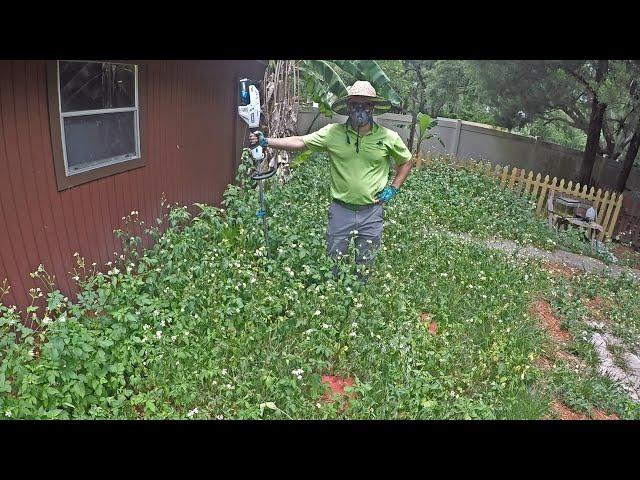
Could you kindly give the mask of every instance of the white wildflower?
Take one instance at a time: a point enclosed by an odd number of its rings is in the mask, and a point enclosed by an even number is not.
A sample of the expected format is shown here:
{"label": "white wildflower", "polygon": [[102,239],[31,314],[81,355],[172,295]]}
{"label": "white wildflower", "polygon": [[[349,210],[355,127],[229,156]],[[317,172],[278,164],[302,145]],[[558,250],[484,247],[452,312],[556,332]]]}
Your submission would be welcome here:
{"label": "white wildflower", "polygon": [[194,414],[196,414],[198,413],[198,409],[197,407],[187,413],[187,417],[192,418]]}

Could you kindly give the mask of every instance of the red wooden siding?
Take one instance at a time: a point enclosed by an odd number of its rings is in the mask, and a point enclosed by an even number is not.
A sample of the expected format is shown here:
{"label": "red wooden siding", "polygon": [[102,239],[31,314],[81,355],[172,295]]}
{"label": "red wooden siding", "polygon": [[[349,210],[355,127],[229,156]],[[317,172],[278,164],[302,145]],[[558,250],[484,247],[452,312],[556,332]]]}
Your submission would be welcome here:
{"label": "red wooden siding", "polygon": [[50,274],[55,274],[58,287],[67,294],[76,293],[71,275],[75,265],[74,251],[85,257],[89,266],[94,261],[101,267],[119,251],[120,241],[114,237],[113,230],[123,226],[122,217],[137,209],[146,225],[153,225],[160,212],[161,195],[164,191],[169,202],[191,205],[195,202],[219,204],[226,186],[231,182],[242,138],[236,111],[236,79],[241,76],[262,79],[264,65],[251,61],[140,61],[141,150],[148,163],[140,168],[107,177],[58,192],[54,168],[50,126],[45,61],[0,61],[0,284],[6,277],[12,287],[11,294],[2,301],[23,308],[30,303],[27,290],[35,285],[29,275],[42,263]]}

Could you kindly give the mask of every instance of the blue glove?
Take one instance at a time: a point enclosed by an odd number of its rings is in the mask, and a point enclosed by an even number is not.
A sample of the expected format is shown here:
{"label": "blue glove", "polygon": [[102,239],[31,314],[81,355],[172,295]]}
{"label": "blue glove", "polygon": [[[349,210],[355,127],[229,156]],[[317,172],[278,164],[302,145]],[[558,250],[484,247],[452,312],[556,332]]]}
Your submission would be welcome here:
{"label": "blue glove", "polygon": [[390,185],[386,187],[381,191],[376,194],[376,198],[380,201],[385,203],[390,201],[392,199],[397,195],[398,189],[391,185]]}
{"label": "blue glove", "polygon": [[[268,145],[268,140],[261,131],[256,131],[251,134],[256,136],[258,140],[258,144],[265,149]],[[251,147],[255,146],[255,143],[251,143]]]}

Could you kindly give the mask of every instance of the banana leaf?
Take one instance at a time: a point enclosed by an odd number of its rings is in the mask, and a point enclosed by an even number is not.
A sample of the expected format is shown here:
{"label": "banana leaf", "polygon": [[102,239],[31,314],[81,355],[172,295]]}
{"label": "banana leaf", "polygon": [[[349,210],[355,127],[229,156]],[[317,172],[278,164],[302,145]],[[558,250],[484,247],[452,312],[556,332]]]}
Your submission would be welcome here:
{"label": "banana leaf", "polygon": [[392,87],[388,77],[378,63],[373,60],[335,60],[334,63],[346,72],[358,79],[369,81],[376,90],[378,95],[390,101],[393,105],[398,106],[402,103],[402,100]]}

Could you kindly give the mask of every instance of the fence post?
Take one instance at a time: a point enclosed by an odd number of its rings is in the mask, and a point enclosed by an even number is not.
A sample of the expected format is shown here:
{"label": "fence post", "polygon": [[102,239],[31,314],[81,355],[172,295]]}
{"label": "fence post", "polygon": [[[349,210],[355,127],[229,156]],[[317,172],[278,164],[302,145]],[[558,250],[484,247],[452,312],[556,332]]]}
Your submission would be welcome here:
{"label": "fence post", "polygon": [[540,192],[540,196],[538,200],[536,211],[539,215],[540,214],[542,210],[542,206],[546,199],[546,194],[549,187],[549,175],[546,175],[544,179],[544,183],[542,184],[542,188]]}
{"label": "fence post", "polygon": [[459,147],[461,135],[461,128],[462,122],[459,118],[456,121],[456,128],[454,134],[452,149],[452,152],[453,156],[457,158]]}

